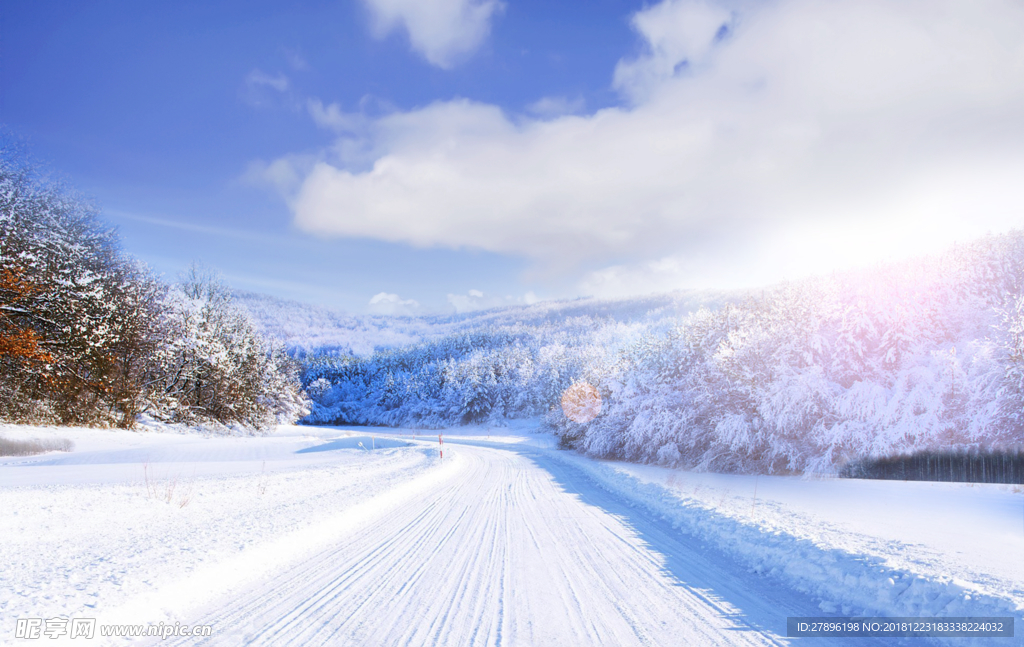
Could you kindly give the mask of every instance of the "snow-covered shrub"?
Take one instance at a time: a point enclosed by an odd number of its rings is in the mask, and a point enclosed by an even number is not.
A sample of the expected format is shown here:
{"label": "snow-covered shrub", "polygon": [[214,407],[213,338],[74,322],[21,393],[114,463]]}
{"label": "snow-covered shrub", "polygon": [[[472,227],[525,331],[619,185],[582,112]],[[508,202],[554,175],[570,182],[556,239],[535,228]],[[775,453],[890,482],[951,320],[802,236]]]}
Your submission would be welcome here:
{"label": "snow-covered shrub", "polygon": [[16,440],[0,437],[0,456],[28,456],[53,451],[71,452],[75,444],[70,440],[65,438],[31,439]]}
{"label": "snow-covered shrub", "polygon": [[193,423],[212,421],[227,425],[238,424],[251,429],[264,429],[280,422],[293,422],[308,412],[307,401],[299,385],[297,364],[287,356],[279,346],[272,345],[255,330],[245,311],[232,305],[230,292],[213,275],[194,267],[186,278],[167,292],[163,309],[163,338],[155,354],[152,402],[154,413],[178,422]]}

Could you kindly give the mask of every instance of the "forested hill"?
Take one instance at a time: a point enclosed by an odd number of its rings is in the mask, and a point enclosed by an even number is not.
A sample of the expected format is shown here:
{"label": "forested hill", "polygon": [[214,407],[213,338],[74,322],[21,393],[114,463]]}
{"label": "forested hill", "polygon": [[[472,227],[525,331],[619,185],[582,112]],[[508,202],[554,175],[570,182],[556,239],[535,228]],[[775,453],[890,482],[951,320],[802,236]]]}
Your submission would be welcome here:
{"label": "forested hill", "polygon": [[[795,282],[756,291],[741,299],[710,299],[704,308],[693,293],[612,301],[584,300],[429,319],[350,318],[362,346],[338,331],[335,344],[364,354],[320,353],[306,345],[302,382],[315,405],[305,422],[439,427],[541,415],[566,445],[597,456],[723,471],[758,472],[829,472],[854,459],[928,449],[1020,446],[1024,441],[1024,234],[1017,231],[973,241],[937,256]],[[315,337],[299,328],[288,339],[295,349]],[[375,345],[389,346],[367,355],[364,350]]]}
{"label": "forested hill", "polygon": [[581,298],[572,300],[548,301],[526,306],[514,306],[464,313],[409,317],[374,315],[354,315],[320,306],[277,298],[262,294],[235,290],[233,294],[235,302],[247,310],[255,324],[268,336],[280,341],[296,357],[323,355],[343,355],[368,356],[378,349],[399,348],[423,341],[439,339],[449,335],[512,325],[539,327],[579,316],[626,323],[663,321],[683,317],[703,307],[716,308],[727,302],[739,302],[744,296],[743,292],[687,291],[620,299]]}

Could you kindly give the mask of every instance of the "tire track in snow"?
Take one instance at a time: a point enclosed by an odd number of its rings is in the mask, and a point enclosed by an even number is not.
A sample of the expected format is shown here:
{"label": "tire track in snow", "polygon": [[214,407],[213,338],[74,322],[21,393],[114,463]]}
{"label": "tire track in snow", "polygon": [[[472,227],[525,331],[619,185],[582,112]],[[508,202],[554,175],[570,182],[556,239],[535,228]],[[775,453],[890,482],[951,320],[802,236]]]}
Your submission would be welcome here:
{"label": "tire track in snow", "polygon": [[[748,572],[665,523],[592,484],[585,475],[543,451],[526,447],[459,445],[451,444],[453,458],[463,464],[454,476],[402,502],[374,522],[357,529],[326,551],[188,620],[190,624],[213,624],[215,634],[206,644],[307,645],[647,645],[694,644],[741,645],[787,644],[784,627],[788,615],[820,615],[814,601]],[[190,640],[160,644],[197,644]]]}

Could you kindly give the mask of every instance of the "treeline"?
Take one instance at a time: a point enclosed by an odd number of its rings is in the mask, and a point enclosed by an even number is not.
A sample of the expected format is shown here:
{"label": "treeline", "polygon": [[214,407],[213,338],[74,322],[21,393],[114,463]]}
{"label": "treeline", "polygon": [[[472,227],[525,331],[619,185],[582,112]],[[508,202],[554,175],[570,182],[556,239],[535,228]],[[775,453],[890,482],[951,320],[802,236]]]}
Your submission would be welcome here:
{"label": "treeline", "polygon": [[[812,471],[833,473],[850,461],[930,449],[1016,447],[1024,442],[1024,233],[1013,232],[958,247],[941,256],[777,286],[748,298],[684,316],[642,317],[631,323],[585,314],[556,322],[505,324],[362,357],[309,358],[302,376],[315,405],[307,422],[440,426],[541,415],[565,445],[595,456],[718,471],[784,473]],[[558,406],[566,388],[585,381],[601,398],[600,413],[591,420],[573,421]]]}
{"label": "treeline", "polygon": [[511,325],[451,335],[438,340],[419,343],[405,348],[382,350],[367,358],[323,355],[307,359],[301,380],[313,402],[312,412],[303,421],[312,424],[350,424],[423,427],[446,427],[475,423],[504,424],[505,420],[543,415],[588,363],[598,361],[595,355],[603,351],[592,343],[600,330],[609,328],[608,322],[579,316],[561,324],[532,327]]}
{"label": "treeline", "polygon": [[61,183],[46,179],[15,142],[0,143],[0,418],[7,421],[54,424],[132,427],[140,414],[188,424],[212,423],[260,430],[280,419],[294,419],[306,413],[295,362],[257,333],[244,312],[232,304],[229,292],[210,275],[196,269],[178,285],[164,285],[121,249],[117,235],[99,219],[96,209]]}
{"label": "treeline", "polygon": [[905,455],[865,459],[847,464],[842,469],[840,475],[846,478],[858,478],[896,480],[1015,484],[1024,484],[1024,450],[976,451],[943,452],[928,451]]}

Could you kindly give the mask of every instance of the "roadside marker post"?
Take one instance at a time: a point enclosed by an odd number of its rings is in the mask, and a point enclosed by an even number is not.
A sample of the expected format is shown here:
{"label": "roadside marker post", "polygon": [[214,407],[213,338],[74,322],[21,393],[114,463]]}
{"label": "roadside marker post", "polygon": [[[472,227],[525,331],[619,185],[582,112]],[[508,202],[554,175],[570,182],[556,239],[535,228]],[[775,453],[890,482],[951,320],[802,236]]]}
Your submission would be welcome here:
{"label": "roadside marker post", "polygon": [[442,434],[439,433],[439,447],[440,459],[443,460],[443,441]]}

